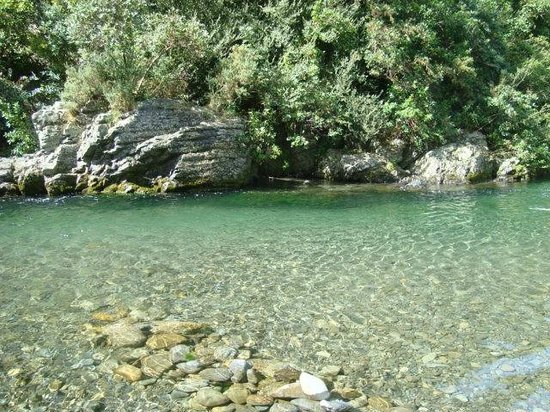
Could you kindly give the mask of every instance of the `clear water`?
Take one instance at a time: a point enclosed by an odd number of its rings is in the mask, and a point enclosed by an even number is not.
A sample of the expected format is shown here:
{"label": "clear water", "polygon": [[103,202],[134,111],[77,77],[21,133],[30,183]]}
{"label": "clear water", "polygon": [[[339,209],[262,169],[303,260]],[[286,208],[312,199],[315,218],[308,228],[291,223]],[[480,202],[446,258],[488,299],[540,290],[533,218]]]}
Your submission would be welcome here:
{"label": "clear water", "polygon": [[[397,402],[426,407],[429,411],[550,411],[550,182],[514,186],[462,188],[444,191],[408,193],[371,186],[325,186],[166,197],[88,197],[28,200],[12,199],[0,201],[0,400],[29,398],[38,406],[43,399],[37,375],[46,380],[60,376],[69,381],[75,363],[91,351],[81,332],[93,309],[110,305],[203,321],[255,341],[262,354],[285,360],[314,372],[327,364],[342,364],[347,374],[369,394],[387,396]],[[31,374],[28,384],[13,391],[7,371],[17,367]],[[89,380],[73,378],[82,397],[94,395],[94,374]]]}

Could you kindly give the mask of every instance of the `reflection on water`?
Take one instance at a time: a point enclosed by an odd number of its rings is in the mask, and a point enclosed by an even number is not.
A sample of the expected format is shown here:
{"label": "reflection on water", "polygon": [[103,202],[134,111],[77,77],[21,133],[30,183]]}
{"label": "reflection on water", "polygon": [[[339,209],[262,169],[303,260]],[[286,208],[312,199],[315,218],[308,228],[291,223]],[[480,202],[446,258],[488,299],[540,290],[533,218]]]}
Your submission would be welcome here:
{"label": "reflection on water", "polygon": [[72,376],[80,391],[91,398],[103,375],[82,383],[81,370],[70,368],[89,358],[90,347],[79,332],[93,310],[103,307],[122,307],[158,316],[165,314],[202,321],[257,342],[262,355],[279,358],[314,371],[328,364],[339,364],[367,394],[384,396],[431,411],[495,411],[548,409],[549,370],[550,266],[550,215],[544,209],[550,208],[550,183],[493,188],[455,189],[450,191],[406,193],[375,189],[367,186],[326,186],[274,191],[246,191],[230,193],[147,198],[135,197],[66,198],[53,200],[0,200],[0,400],[7,395],[6,370],[22,367],[32,371],[34,380],[65,374],[65,381]]}

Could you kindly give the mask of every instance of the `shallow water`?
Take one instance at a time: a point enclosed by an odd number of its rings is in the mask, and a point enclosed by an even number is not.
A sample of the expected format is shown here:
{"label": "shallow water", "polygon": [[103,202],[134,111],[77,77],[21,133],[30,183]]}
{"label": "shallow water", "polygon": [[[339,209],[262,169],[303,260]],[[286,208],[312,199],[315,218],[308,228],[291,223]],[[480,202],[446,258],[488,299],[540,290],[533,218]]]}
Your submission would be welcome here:
{"label": "shallow water", "polygon": [[[90,197],[26,200],[0,200],[0,398],[0,408],[16,400],[33,406],[64,402],[75,394],[42,395],[42,379],[77,380],[81,397],[93,397],[98,385],[92,364],[89,380],[82,378],[77,362],[90,355],[90,347],[80,332],[93,310],[109,305],[209,322],[217,327],[255,341],[262,354],[285,360],[314,372],[327,364],[341,364],[367,394],[387,396],[399,403],[422,406],[431,411],[550,411],[550,182],[514,186],[459,188],[442,191],[407,193],[374,186],[323,186],[162,197]],[[17,368],[29,371],[29,382],[15,390],[7,371]]]}

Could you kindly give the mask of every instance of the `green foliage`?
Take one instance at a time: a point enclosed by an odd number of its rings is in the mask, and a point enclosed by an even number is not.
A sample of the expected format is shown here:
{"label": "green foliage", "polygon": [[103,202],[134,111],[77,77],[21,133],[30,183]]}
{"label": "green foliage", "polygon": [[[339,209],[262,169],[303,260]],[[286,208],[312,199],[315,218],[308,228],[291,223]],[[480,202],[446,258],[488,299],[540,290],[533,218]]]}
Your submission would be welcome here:
{"label": "green foliage", "polygon": [[114,111],[120,113],[132,109],[136,101],[152,97],[199,98],[206,93],[206,80],[201,69],[208,65],[211,55],[208,45],[208,34],[197,20],[184,18],[174,13],[164,15],[148,12],[147,2],[140,0],[125,0],[114,3],[109,0],[79,1],[73,7],[69,21],[70,37],[78,44],[80,60],[77,67],[69,69],[63,98],[78,108],[95,99],[104,99]]}
{"label": "green foliage", "polygon": [[4,120],[8,129],[5,136],[7,142],[11,147],[12,154],[21,154],[31,152],[37,148],[37,140],[35,136],[27,107],[25,107],[27,99],[24,92],[18,89],[10,82],[0,76],[0,115]]}
{"label": "green foliage", "polygon": [[37,146],[29,115],[41,103],[49,102],[58,97],[65,65],[70,62],[71,48],[65,37],[62,22],[66,8],[65,2],[61,1],[0,0],[0,123],[4,124],[0,129],[0,144],[5,141],[15,155],[35,150]]}
{"label": "green foliage", "polygon": [[27,92],[26,104],[10,107],[12,113],[28,110],[56,95],[56,85],[66,80],[62,97],[78,108],[97,101],[106,103],[116,112],[128,111],[141,99],[164,97],[185,99],[244,116],[248,121],[248,139],[260,164],[278,158],[292,169],[293,155],[307,151],[313,156],[331,148],[369,150],[388,140],[398,137],[421,151],[460,137],[459,130],[479,130],[488,136],[491,147],[515,154],[533,171],[549,170],[550,44],[550,0],[434,0],[354,1],[338,0],[119,0],[0,0],[0,73]]}

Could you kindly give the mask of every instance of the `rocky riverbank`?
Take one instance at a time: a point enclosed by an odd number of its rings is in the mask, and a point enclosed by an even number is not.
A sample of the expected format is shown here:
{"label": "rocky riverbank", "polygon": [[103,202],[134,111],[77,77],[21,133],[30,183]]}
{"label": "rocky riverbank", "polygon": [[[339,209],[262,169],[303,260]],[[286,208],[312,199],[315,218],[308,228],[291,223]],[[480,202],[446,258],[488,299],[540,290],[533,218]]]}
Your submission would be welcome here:
{"label": "rocky riverbank", "polygon": [[[204,108],[191,107],[182,102],[171,100],[150,100],[140,104],[137,109],[115,120],[110,112],[96,114],[81,112],[75,115],[58,103],[43,108],[32,116],[41,149],[36,153],[20,157],[0,158],[0,195],[55,196],[73,193],[162,193],[209,187],[219,188],[244,186],[256,175],[249,149],[244,142],[245,125],[241,120],[223,118]],[[516,158],[499,158],[489,151],[486,140],[480,133],[464,133],[459,140],[423,154],[414,152],[406,143],[398,139],[376,148],[372,152],[330,150],[319,159],[305,158],[299,161],[308,164],[308,176],[339,182],[378,183],[396,183],[404,189],[415,189],[430,186],[476,183],[493,180],[504,181],[525,180],[529,174]]]}

